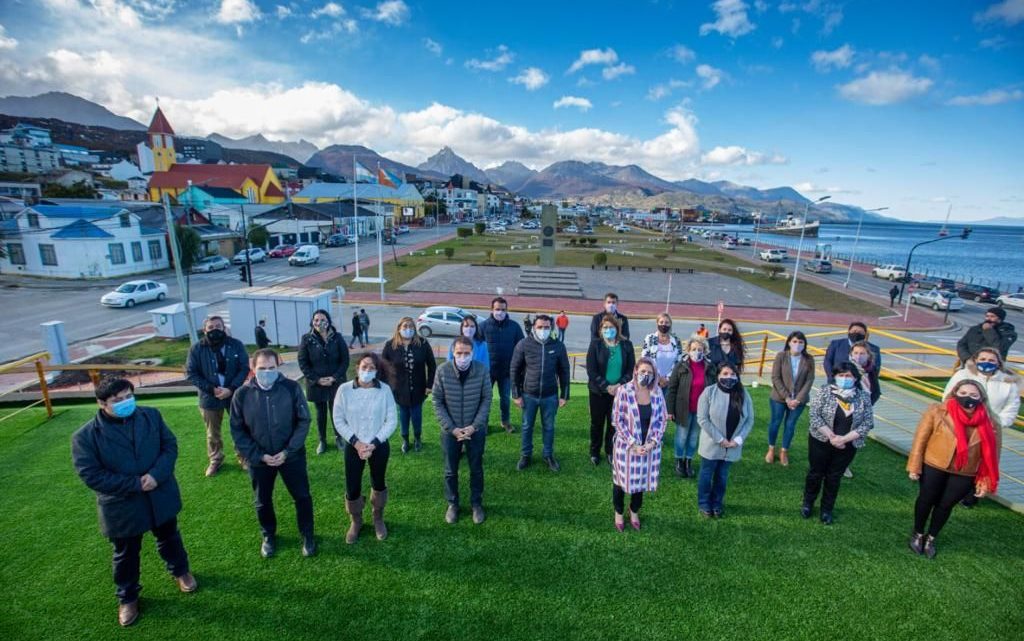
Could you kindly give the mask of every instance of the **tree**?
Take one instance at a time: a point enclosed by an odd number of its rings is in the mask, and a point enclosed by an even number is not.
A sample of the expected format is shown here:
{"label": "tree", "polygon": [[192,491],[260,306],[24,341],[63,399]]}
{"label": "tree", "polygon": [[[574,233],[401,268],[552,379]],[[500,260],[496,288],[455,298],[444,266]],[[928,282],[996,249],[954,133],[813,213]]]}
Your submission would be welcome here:
{"label": "tree", "polygon": [[257,247],[266,247],[269,241],[269,233],[264,225],[252,224],[249,226],[248,239],[250,246]]}
{"label": "tree", "polygon": [[594,255],[593,260],[594,265],[599,266],[603,266],[607,264],[608,258],[607,254],[603,253],[598,253]]}
{"label": "tree", "polygon": [[457,238],[467,238],[473,235],[473,231],[471,228],[465,227],[457,227]]}
{"label": "tree", "polygon": [[42,196],[50,198],[69,198],[92,199],[97,198],[98,193],[96,189],[88,184],[84,181],[78,181],[69,187],[56,183],[50,183],[45,186],[42,191]]}
{"label": "tree", "polygon": [[482,222],[474,223],[474,231],[476,235],[483,235],[486,229],[486,225]]}
{"label": "tree", "polygon": [[447,259],[449,260],[454,256],[455,250],[454,248],[449,246],[444,248],[444,253]]}
{"label": "tree", "polygon": [[185,290],[183,298],[186,304],[189,302],[190,278],[191,269],[201,258],[202,241],[200,235],[191,227],[179,225],[174,225],[174,241],[177,245],[180,265],[185,277]]}
{"label": "tree", "polygon": [[491,264],[495,264],[496,262],[496,251],[492,249],[487,252],[487,258],[489,263]]}
{"label": "tree", "polygon": [[764,267],[764,271],[768,274],[769,279],[775,280],[776,276],[783,272],[785,269],[783,266],[775,264],[771,264]]}

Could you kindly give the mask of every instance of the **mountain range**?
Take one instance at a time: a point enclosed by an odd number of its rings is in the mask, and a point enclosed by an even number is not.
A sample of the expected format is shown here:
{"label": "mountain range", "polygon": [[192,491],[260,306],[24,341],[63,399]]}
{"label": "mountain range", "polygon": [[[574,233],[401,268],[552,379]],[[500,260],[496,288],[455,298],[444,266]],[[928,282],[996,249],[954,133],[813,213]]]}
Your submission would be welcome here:
{"label": "mountain range", "polygon": [[270,152],[287,156],[296,160],[304,165],[319,150],[314,144],[302,139],[297,142],[279,141],[273,141],[266,138],[261,134],[257,134],[239,139],[233,139],[217,133],[213,133],[205,138],[218,144],[223,148],[230,149],[239,149]]}
{"label": "mountain range", "polygon": [[452,176],[457,174],[482,184],[494,182],[484,171],[459,156],[449,146],[444,146],[435,154],[419,165],[418,169],[429,172],[433,172],[445,176]]}
{"label": "mountain range", "polygon": [[432,171],[423,170],[389,159],[366,147],[358,145],[339,145],[330,146],[315,153],[307,160],[306,165],[311,167],[318,168],[329,174],[343,177],[347,180],[351,181],[353,177],[353,158],[373,173],[379,165],[403,178],[408,174],[416,175],[437,180],[448,179],[450,175]]}
{"label": "mountain range", "polygon": [[12,116],[55,119],[86,125],[121,130],[146,130],[147,126],[130,118],[116,115],[101,105],[97,104],[74,95],[62,92],[50,92],[31,97],[8,96],[0,98],[0,113]]}

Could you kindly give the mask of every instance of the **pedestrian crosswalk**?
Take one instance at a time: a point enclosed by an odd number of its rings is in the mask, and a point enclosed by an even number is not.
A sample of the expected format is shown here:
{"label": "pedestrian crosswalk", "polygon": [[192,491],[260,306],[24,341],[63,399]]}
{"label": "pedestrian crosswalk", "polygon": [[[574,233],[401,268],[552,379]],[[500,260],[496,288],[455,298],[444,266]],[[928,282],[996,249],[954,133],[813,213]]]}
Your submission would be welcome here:
{"label": "pedestrian crosswalk", "polygon": [[[295,274],[259,274],[254,270],[252,277],[253,283],[272,284],[291,280],[297,277]],[[226,271],[202,275],[203,280],[234,281],[241,283],[237,271]]]}

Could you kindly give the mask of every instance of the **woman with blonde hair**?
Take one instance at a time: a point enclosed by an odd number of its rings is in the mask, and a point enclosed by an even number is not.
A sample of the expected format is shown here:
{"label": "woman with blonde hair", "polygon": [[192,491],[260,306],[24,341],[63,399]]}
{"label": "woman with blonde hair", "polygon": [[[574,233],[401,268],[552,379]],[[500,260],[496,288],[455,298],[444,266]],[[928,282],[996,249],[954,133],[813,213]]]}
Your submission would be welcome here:
{"label": "woman with blonde hair", "polygon": [[715,384],[716,374],[714,367],[709,364],[707,359],[708,344],[705,339],[696,334],[686,342],[686,352],[673,369],[665,393],[669,419],[673,420],[676,426],[674,442],[675,466],[676,475],[683,478],[692,478],[697,475],[692,463],[697,450],[700,427],[697,420],[697,409],[698,401],[705,388]]}
{"label": "woman with blonde hair", "polygon": [[643,340],[641,356],[649,359],[656,365],[660,387],[665,388],[668,384],[673,368],[683,357],[683,349],[681,341],[672,332],[672,319],[669,314],[663,312],[658,315],[656,321],[657,331],[649,334]]}
{"label": "woman with blonde hair", "polygon": [[433,386],[436,369],[436,363],[433,351],[428,341],[417,334],[415,322],[411,317],[403,317],[398,322],[392,338],[386,342],[382,352],[382,357],[390,366],[393,371],[393,392],[398,411],[402,440],[401,450],[404,455],[410,448],[409,438],[410,422],[412,423],[414,442],[413,447],[416,452],[421,451],[422,419],[422,405]]}

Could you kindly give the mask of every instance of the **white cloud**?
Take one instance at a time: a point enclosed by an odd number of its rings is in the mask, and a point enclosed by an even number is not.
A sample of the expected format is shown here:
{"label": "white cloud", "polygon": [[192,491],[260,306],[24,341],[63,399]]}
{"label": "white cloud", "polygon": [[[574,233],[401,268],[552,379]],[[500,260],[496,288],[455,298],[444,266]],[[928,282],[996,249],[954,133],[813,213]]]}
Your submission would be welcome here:
{"label": "white cloud", "polygon": [[567,71],[567,74],[572,74],[589,65],[612,65],[618,62],[618,55],[612,48],[602,49],[591,49],[582,51],[576,61],[574,61]]}
{"label": "white cloud", "polygon": [[979,12],[974,15],[974,20],[979,23],[983,23],[1000,22],[1008,26],[1013,26],[1024,21],[1024,0],[1003,0],[986,8],[983,12]]}
{"label": "white cloud", "polygon": [[861,192],[857,190],[846,189],[834,186],[822,186],[806,181],[793,185],[794,189],[804,195],[809,194],[835,195],[846,194],[858,194]]}
{"label": "white cloud", "polygon": [[691,62],[696,59],[696,53],[691,49],[681,44],[675,44],[669,51],[669,55],[677,62],[684,64]]}
{"label": "white cloud", "polygon": [[774,36],[771,41],[772,47],[776,49],[780,49],[784,45],[785,39],[780,36]]}
{"label": "white cloud", "polygon": [[654,86],[649,89],[647,96],[647,100],[657,101],[669,96],[677,89],[692,86],[692,83],[675,79],[670,79],[669,81]]}
{"label": "white cloud", "polygon": [[216,15],[216,20],[223,24],[236,24],[252,22],[260,19],[261,15],[260,10],[252,0],[221,0],[220,7]]}
{"label": "white cloud", "polygon": [[702,80],[701,85],[703,90],[709,90],[719,85],[726,75],[723,71],[706,64],[701,64],[696,67],[697,76]]}
{"label": "white cloud", "polygon": [[0,23],[0,50],[11,50],[16,48],[18,44],[18,40],[12,37],[6,35],[6,31],[4,26]]}
{"label": "white cloud", "polygon": [[631,75],[635,73],[635,67],[624,62],[614,66],[605,67],[602,71],[603,78],[607,80],[612,80],[623,75]]}
{"label": "white cloud", "polygon": [[848,68],[852,63],[855,53],[854,49],[848,44],[844,45],[832,51],[819,50],[812,53],[811,60],[817,71],[822,72],[826,72],[833,69],[839,69]]}
{"label": "white cloud", "polygon": [[992,37],[983,39],[979,42],[979,47],[996,51],[1003,49],[1010,45],[1009,40],[1001,34],[998,34]]}
{"label": "white cloud", "polygon": [[514,60],[515,55],[510,51],[506,45],[502,44],[497,47],[494,58],[487,60],[471,59],[465,62],[465,67],[472,69],[493,72],[501,71]]}
{"label": "white cloud", "polygon": [[789,160],[780,154],[766,154],[748,150],[742,146],[718,146],[705,153],[701,157],[701,163],[705,165],[720,165],[747,166],[769,164],[786,164]]}
{"label": "white cloud", "polygon": [[[844,8],[842,3],[823,0],[807,0],[803,2],[784,2],[779,5],[780,13],[802,12],[819,18],[822,22],[822,35],[829,35],[840,25],[844,18]],[[792,25],[792,30],[794,34],[800,29],[800,18],[793,18]]]}
{"label": "white cloud", "polygon": [[763,0],[755,0],[754,3],[755,8],[758,13],[762,13],[766,12],[769,8],[768,3]]}
{"label": "white cloud", "polygon": [[423,40],[424,47],[432,54],[436,56],[442,56],[443,48],[441,44],[431,38],[428,37]]}
{"label": "white cloud", "polygon": [[290,6],[282,5],[276,5],[275,10],[276,17],[281,20],[291,17],[293,15],[293,11]]}
{"label": "white cloud", "polygon": [[990,106],[997,105],[1009,102],[1024,100],[1024,90],[1018,89],[992,89],[980,94],[972,95],[966,95],[956,96],[945,103],[952,106]]}
{"label": "white cloud", "polygon": [[372,20],[396,26],[403,24],[409,18],[410,12],[409,8],[403,0],[388,0],[378,3],[375,9],[371,10],[363,10],[364,16]]}
{"label": "white cloud", "polygon": [[918,63],[932,73],[938,73],[941,69],[940,61],[936,58],[923,53],[918,59]]}
{"label": "white cloud", "polygon": [[578,108],[582,111],[586,111],[593,107],[590,100],[582,97],[570,96],[563,96],[552,104],[555,109],[570,107],[574,107]]}
{"label": "white cloud", "polygon": [[511,82],[522,85],[529,91],[534,91],[546,85],[549,81],[549,75],[539,68],[535,67],[530,67],[522,70],[517,76],[508,79]]}
{"label": "white cloud", "polygon": [[931,79],[914,76],[907,72],[896,69],[886,71],[873,71],[866,76],[838,86],[839,93],[844,98],[851,101],[877,106],[899,103],[926,93],[934,84]]}
{"label": "white cloud", "polygon": [[325,16],[333,18],[337,18],[346,14],[346,11],[342,5],[334,2],[329,2],[312,11],[310,16],[315,19]]}
{"label": "white cloud", "polygon": [[324,40],[328,40],[343,33],[353,34],[358,31],[358,23],[353,19],[349,19],[333,21],[328,27],[320,30],[311,30],[299,37],[302,44]]}
{"label": "white cloud", "polygon": [[744,35],[752,31],[757,27],[749,19],[747,13],[748,5],[742,0],[717,0],[712,5],[712,9],[717,15],[715,22],[702,24],[699,29],[700,36],[707,35],[713,31],[734,38]]}

